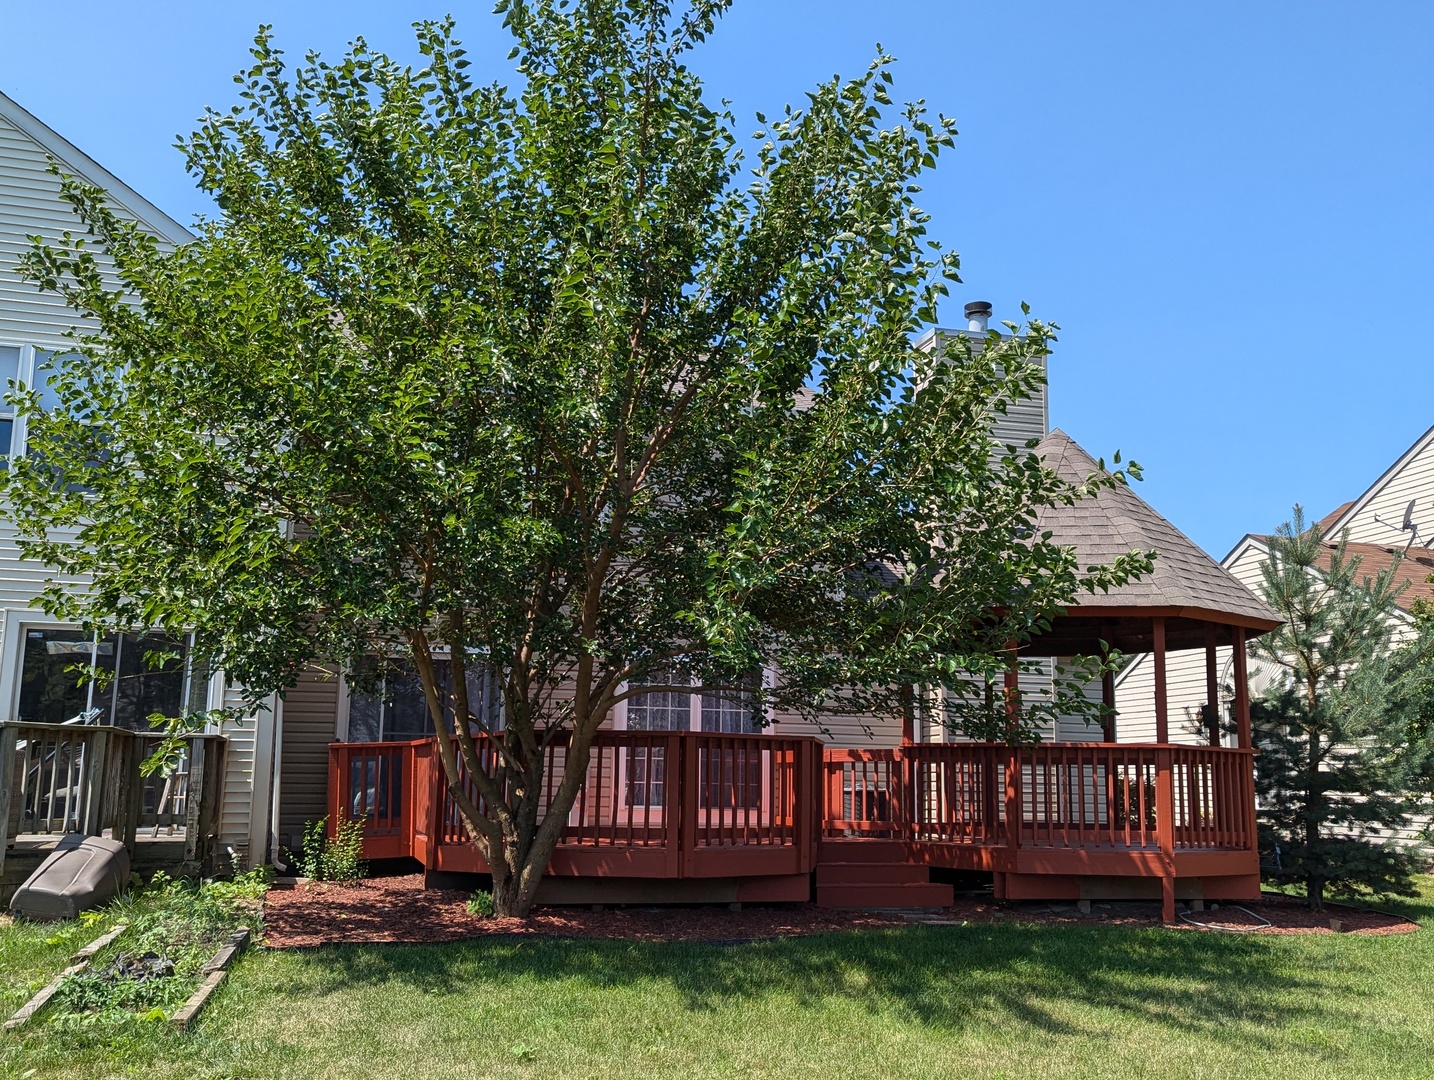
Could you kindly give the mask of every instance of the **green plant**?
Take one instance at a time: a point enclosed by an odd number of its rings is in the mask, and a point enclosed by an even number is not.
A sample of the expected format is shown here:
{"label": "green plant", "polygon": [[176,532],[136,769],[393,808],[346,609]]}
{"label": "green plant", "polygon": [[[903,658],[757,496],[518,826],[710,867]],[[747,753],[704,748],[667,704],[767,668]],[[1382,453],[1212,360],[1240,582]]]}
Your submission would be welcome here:
{"label": "green plant", "polygon": [[341,818],[336,823],[333,837],[327,834],[328,817],[326,816],[305,826],[303,846],[295,865],[302,876],[315,880],[350,882],[361,878],[367,873],[367,865],[362,856],[364,823],[362,819]]}
{"label": "green plant", "polygon": [[231,881],[178,881],[159,871],[145,887],[125,893],[106,909],[102,917],[129,924],[128,932],[97,955],[88,969],[64,980],[50,1007],[61,1024],[99,1021],[151,1020],[172,1014],[196,988],[205,963],[241,923],[254,921],[253,903],[267,887],[267,874],[261,870],[242,874]]}
{"label": "green plant", "polygon": [[486,890],[477,890],[469,897],[466,903],[466,908],[469,914],[479,918],[488,918],[494,916],[494,902],[491,892]]}

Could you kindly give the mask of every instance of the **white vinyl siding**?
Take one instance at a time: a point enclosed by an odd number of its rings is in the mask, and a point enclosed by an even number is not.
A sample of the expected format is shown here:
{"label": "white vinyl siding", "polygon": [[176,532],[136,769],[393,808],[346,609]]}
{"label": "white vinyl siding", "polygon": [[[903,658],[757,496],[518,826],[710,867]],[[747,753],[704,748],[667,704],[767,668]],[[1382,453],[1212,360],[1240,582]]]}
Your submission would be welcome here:
{"label": "white vinyl siding", "polygon": [[1434,547],[1434,430],[1421,438],[1392,469],[1388,472],[1347,511],[1328,539],[1335,540],[1346,526],[1351,542],[1369,543],[1403,549],[1410,539],[1410,533],[1400,530],[1406,508],[1414,500],[1413,521],[1420,529],[1419,541],[1423,546]]}
{"label": "white vinyl siding", "polygon": [[[1169,741],[1180,744],[1201,745],[1209,743],[1201,725],[1201,708],[1206,700],[1206,656],[1203,648],[1168,653],[1166,666]],[[1117,737],[1120,742],[1155,742],[1154,662],[1148,653],[1135,659],[1118,677],[1116,685]],[[1245,541],[1223,564],[1233,577],[1260,596],[1264,550],[1256,541]],[[1228,645],[1217,648],[1217,671],[1220,677],[1222,711],[1229,703],[1229,696],[1224,690],[1230,678],[1232,650]],[[1253,678],[1258,663],[1251,660],[1250,669]]]}

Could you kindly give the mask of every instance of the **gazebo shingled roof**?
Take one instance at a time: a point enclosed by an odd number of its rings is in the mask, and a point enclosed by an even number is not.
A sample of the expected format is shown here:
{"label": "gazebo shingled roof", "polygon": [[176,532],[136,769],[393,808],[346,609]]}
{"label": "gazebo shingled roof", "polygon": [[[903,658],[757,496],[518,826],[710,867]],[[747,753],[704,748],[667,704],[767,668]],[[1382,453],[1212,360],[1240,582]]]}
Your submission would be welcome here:
{"label": "gazebo shingled roof", "polygon": [[[1200,648],[1212,643],[1233,644],[1237,627],[1255,636],[1277,627],[1280,621],[1266,603],[1209,556],[1126,485],[1119,485],[1068,506],[1048,508],[1038,516],[1038,529],[1052,532],[1055,542],[1073,547],[1081,568],[1111,563],[1117,556],[1135,550],[1157,552],[1153,573],[1107,592],[1085,595],[1054,621],[1051,630],[1020,649],[1024,654],[1053,656],[1098,653],[1101,640],[1126,653],[1153,651],[1153,618],[1164,617],[1166,650]],[[1039,444],[1036,451],[1061,478],[1078,484],[1100,468],[1096,461],[1068,435],[1055,428]]]}

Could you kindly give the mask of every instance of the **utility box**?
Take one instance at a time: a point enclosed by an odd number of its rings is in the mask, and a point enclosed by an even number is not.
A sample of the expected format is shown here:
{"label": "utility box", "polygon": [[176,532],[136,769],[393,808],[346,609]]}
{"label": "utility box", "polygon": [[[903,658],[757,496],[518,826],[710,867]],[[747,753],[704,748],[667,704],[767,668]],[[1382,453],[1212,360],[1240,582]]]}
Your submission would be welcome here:
{"label": "utility box", "polygon": [[130,870],[129,854],[122,843],[106,838],[71,834],[63,838],[57,847],[15,893],[9,908],[15,916],[39,920],[57,920],[74,918],[82,911],[102,905],[122,891],[128,882]]}

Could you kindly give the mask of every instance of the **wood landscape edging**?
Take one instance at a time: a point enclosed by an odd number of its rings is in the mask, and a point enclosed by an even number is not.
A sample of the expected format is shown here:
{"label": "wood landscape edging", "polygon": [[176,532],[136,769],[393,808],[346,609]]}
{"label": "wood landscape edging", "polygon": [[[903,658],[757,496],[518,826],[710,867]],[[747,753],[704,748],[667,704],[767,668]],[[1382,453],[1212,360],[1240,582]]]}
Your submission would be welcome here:
{"label": "wood landscape edging", "polygon": [[207,1004],[209,1000],[222,984],[227,974],[227,969],[248,944],[251,934],[249,927],[241,927],[230,936],[229,941],[219,949],[201,971],[205,976],[201,984],[185,1003],[171,1018],[171,1023],[181,1031],[185,1031]]}
{"label": "wood landscape edging", "polygon": [[25,1025],[49,1002],[65,979],[86,969],[95,955],[102,949],[115,940],[128,928],[128,924],[120,924],[82,948],[71,957],[71,964],[39,991],[4,1024],[4,1030],[15,1030]]}

